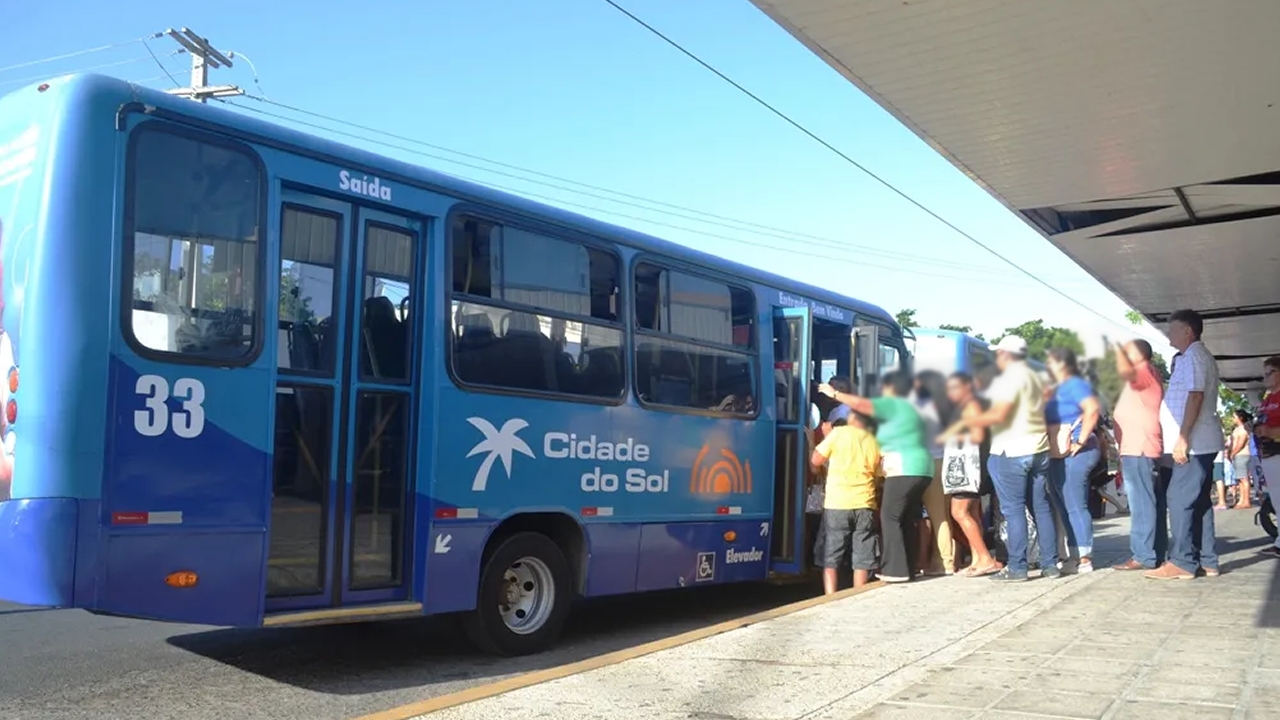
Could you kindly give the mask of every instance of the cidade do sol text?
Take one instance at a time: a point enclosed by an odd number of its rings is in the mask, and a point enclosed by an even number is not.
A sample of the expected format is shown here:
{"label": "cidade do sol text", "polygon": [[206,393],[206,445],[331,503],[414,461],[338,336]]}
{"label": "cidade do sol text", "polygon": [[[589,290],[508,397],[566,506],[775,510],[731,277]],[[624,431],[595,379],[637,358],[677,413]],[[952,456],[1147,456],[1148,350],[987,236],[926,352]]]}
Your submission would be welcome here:
{"label": "cidade do sol text", "polygon": [[582,474],[580,482],[582,492],[615,492],[621,489],[631,493],[664,493],[669,491],[669,470],[662,470],[660,474],[655,474],[638,464],[649,462],[651,456],[650,447],[629,437],[618,443],[599,440],[594,434],[582,439],[573,433],[551,432],[544,436],[543,456],[549,459],[564,459],[593,461],[597,463],[591,470]]}

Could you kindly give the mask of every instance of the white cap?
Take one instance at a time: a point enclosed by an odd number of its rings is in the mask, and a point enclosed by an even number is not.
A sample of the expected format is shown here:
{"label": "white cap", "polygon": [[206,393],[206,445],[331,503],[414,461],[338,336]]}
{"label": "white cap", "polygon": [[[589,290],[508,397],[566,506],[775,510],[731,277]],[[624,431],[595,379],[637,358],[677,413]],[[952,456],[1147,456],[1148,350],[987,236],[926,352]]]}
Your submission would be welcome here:
{"label": "white cap", "polygon": [[1025,356],[1028,351],[1028,346],[1026,342],[1022,337],[1014,335],[1007,335],[1001,339],[998,343],[989,345],[989,349],[993,351],[1002,351],[1019,356]]}

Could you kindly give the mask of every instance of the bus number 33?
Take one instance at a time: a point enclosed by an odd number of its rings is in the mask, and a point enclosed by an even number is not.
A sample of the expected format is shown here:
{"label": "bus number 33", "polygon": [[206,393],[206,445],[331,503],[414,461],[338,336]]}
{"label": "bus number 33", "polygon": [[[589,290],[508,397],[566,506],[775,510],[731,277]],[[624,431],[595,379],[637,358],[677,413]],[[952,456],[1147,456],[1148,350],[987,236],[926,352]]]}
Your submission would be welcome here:
{"label": "bus number 33", "polygon": [[[168,381],[164,377],[156,375],[141,375],[136,382],[136,393],[144,399],[145,409],[134,411],[134,427],[141,436],[156,437],[162,435],[171,425],[174,434],[181,438],[188,439],[198,437],[203,431],[205,419],[202,403],[205,398],[205,389],[201,381],[191,378],[179,378],[173,382],[171,395]],[[167,401],[171,398],[180,404],[179,408],[171,411]]]}

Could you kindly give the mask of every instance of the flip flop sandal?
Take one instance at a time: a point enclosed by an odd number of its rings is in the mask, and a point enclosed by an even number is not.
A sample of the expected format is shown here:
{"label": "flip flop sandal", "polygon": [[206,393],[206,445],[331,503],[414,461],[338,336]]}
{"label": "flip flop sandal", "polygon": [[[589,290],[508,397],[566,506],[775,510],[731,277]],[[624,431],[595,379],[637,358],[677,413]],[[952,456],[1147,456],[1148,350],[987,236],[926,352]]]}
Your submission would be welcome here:
{"label": "flip flop sandal", "polygon": [[976,568],[965,574],[965,577],[975,578],[992,575],[999,572],[1003,567],[999,565],[993,565],[983,568]]}

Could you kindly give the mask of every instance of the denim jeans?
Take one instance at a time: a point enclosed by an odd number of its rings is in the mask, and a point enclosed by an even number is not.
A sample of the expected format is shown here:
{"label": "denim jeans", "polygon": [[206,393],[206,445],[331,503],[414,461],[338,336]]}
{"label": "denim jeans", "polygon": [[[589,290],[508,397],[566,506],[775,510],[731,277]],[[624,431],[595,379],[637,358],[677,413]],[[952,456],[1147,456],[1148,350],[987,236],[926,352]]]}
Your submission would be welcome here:
{"label": "denim jeans", "polygon": [[1163,468],[1156,474],[1156,459],[1138,456],[1122,456],[1120,461],[1123,480],[1131,517],[1130,547],[1132,558],[1148,569],[1154,569],[1163,561],[1168,545],[1167,513],[1168,509],[1166,494],[1169,472]]}
{"label": "denim jeans", "polygon": [[1068,457],[1051,459],[1049,469],[1054,493],[1061,502],[1065,513],[1067,544],[1076,558],[1081,559],[1091,557],[1093,548],[1093,521],[1088,502],[1090,473],[1099,460],[1100,451],[1095,445]]}
{"label": "denim jeans", "polygon": [[1186,464],[1174,464],[1167,491],[1171,536],[1169,560],[1184,571],[1194,573],[1198,568],[1219,569],[1215,541],[1214,513],[1212,499],[1214,454],[1191,455]]}
{"label": "denim jeans", "polygon": [[1041,567],[1057,566],[1058,558],[1055,518],[1048,475],[1049,459],[1047,451],[1029,456],[1012,457],[992,455],[989,461],[990,472],[1008,532],[1008,568],[1011,573],[1025,575],[1028,570],[1027,556],[1028,536],[1027,518],[1023,508],[1031,507],[1035,519],[1041,554]]}

